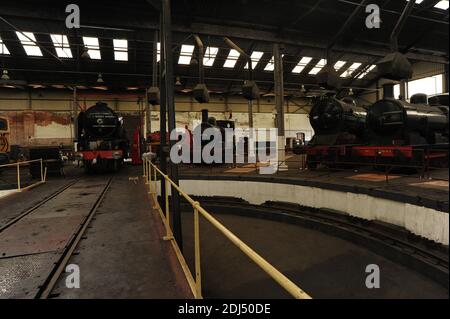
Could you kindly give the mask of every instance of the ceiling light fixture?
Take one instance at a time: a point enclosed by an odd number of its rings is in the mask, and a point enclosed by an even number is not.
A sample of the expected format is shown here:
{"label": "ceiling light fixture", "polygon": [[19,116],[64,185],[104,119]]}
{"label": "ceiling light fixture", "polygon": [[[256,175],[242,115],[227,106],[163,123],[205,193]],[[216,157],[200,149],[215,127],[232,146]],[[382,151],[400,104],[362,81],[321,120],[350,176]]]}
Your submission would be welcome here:
{"label": "ceiling light fixture", "polygon": [[100,72],[98,75],[97,83],[104,83],[104,81],[102,77],[102,75]]}
{"label": "ceiling light fixture", "polygon": [[10,80],[10,78],[8,74],[8,72],[5,68],[5,71],[4,69],[1,77],[2,80]]}

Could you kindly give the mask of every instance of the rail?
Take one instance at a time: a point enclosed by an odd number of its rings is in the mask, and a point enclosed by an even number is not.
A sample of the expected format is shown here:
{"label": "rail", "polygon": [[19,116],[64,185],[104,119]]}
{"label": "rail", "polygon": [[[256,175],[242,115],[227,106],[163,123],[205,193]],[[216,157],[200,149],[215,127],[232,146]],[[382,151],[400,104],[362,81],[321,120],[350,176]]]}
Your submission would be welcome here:
{"label": "rail", "polygon": [[[202,278],[201,265],[200,242],[200,215],[204,218],[230,241],[292,296],[297,299],[312,299],[309,295],[268,262],[223,225],[202,207],[199,202],[195,201],[187,194],[175,183],[146,157],[143,162],[143,175],[148,185],[155,204],[154,208],[158,210],[165,227],[166,235],[163,239],[171,241],[187,279],[189,285],[196,299],[202,299]],[[170,223],[169,196],[169,189],[171,185],[192,207],[194,214],[194,242],[195,276],[192,274],[174,238]],[[165,179],[165,211],[164,213],[157,199],[158,174]]]}
{"label": "rail", "polygon": [[[24,161],[13,163],[0,165],[0,168],[16,167],[17,187],[17,191],[21,192],[22,191],[35,187],[46,182],[47,167],[44,168],[43,161],[42,157],[41,159],[32,160],[28,161]],[[20,166],[28,165],[32,163],[36,163],[39,162],[40,164],[40,181],[36,181],[38,182],[32,184],[22,188],[21,181]]]}

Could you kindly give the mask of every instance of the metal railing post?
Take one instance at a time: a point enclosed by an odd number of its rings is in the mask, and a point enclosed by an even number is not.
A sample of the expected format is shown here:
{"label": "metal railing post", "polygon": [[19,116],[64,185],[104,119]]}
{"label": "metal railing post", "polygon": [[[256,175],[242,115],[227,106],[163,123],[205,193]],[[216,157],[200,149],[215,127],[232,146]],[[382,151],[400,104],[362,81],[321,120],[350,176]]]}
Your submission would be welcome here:
{"label": "metal railing post", "polygon": [[149,162],[149,185],[151,194],[156,194],[157,190],[156,189],[156,184],[154,182],[153,177],[155,176],[156,179],[156,174],[153,173],[156,172],[156,169],[153,168],[150,161]]}
{"label": "metal railing post", "polygon": [[174,238],[171,231],[170,224],[170,219],[169,200],[169,192],[170,184],[168,180],[167,181],[168,177],[167,175],[162,175],[162,179],[163,178],[166,180],[165,187],[165,218],[166,236],[162,239],[166,240],[170,240],[174,239]]}
{"label": "metal railing post", "polygon": [[157,189],[157,171],[155,167],[153,174],[154,172],[154,184],[155,196],[157,199],[158,194]]}
{"label": "metal railing post", "polygon": [[44,180],[43,164],[43,160],[41,157],[40,162],[41,178],[41,182],[45,181]]}
{"label": "metal railing post", "polygon": [[21,189],[20,178],[20,164],[18,161],[16,165],[17,169],[16,167],[17,173],[17,179],[18,191],[22,190]]}
{"label": "metal railing post", "polygon": [[196,298],[198,299],[202,298],[202,286],[201,265],[200,242],[200,235],[199,214],[198,207],[200,206],[199,202],[195,202],[193,206],[194,208],[194,233],[195,255],[195,274],[196,294]]}
{"label": "metal railing post", "polygon": [[146,169],[146,164],[147,166],[146,161],[148,160],[144,159],[143,164],[143,176],[144,178],[147,174]]}

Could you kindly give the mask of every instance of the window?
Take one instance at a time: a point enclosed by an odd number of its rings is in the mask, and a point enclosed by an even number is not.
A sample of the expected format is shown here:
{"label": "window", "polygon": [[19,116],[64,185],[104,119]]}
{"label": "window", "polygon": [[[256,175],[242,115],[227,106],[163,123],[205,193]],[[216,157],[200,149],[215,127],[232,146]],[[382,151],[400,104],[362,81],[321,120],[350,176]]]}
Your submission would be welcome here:
{"label": "window", "polygon": [[[255,68],[259,62],[262,57],[264,53],[259,51],[254,51],[251,56],[252,66],[253,69],[255,69]],[[245,69],[248,69],[248,62],[245,67]]]}
{"label": "window", "polygon": [[266,66],[264,70],[267,71],[274,71],[274,58],[273,56]]}
{"label": "window", "polygon": [[114,53],[114,57],[116,61],[128,61],[128,41],[126,40],[113,39]]}
{"label": "window", "polygon": [[298,74],[302,72],[305,67],[309,64],[312,59],[312,57],[302,57],[302,58],[295,68],[291,71],[294,73],[296,73]]}
{"label": "window", "polygon": [[70,47],[67,36],[65,35],[55,34],[51,34],[51,39],[53,43],[58,57],[63,58],[73,58],[72,53],[70,49]]}
{"label": "window", "polygon": [[336,71],[338,71],[347,63],[344,61],[339,61],[335,63],[334,67]]}
{"label": "window", "polygon": [[[417,4],[417,5],[423,2],[423,0],[416,0],[415,4]],[[405,0],[408,1],[409,3],[409,0]]]}
{"label": "window", "polygon": [[43,55],[40,48],[36,45],[36,39],[33,33],[29,32],[20,32],[16,31],[16,33],[25,51],[28,56],[41,56]]}
{"label": "window", "polygon": [[408,90],[408,99],[413,95],[419,93],[423,93],[429,95],[431,95],[443,93],[443,75],[442,74],[433,76],[420,79],[408,82],[407,86]]}
{"label": "window", "polygon": [[363,78],[369,73],[374,70],[374,67],[375,69],[376,65],[371,65],[367,70],[361,73],[358,77],[358,79],[362,79]]}
{"label": "window", "polygon": [[219,50],[217,47],[207,47],[206,50],[204,57],[203,64],[206,66],[213,66],[214,62]]}
{"label": "window", "polygon": [[9,55],[10,53],[8,49],[4,43],[3,42],[1,38],[0,39],[0,54]]}
{"label": "window", "polygon": [[85,46],[88,51],[89,57],[92,59],[99,60],[101,59],[101,55],[100,50],[98,38],[92,37],[83,37],[83,41]]}
{"label": "window", "polygon": [[315,66],[315,67],[310,70],[309,74],[311,75],[315,75],[320,72],[321,69],[326,65],[326,61],[325,59],[321,59]]}
{"label": "window", "polygon": [[340,76],[343,78],[351,76],[362,64],[363,63],[354,63]]}
{"label": "window", "polygon": [[449,6],[449,1],[447,0],[442,0],[444,1],[440,1],[433,7],[444,10],[448,10]]}
{"label": "window", "polygon": [[224,64],[224,68],[234,68],[240,56],[240,54],[237,50],[231,49],[229,53],[228,57]]}
{"label": "window", "polygon": [[191,63],[192,55],[194,51],[195,47],[192,45],[182,45],[179,59],[178,63],[184,65],[188,65]]}

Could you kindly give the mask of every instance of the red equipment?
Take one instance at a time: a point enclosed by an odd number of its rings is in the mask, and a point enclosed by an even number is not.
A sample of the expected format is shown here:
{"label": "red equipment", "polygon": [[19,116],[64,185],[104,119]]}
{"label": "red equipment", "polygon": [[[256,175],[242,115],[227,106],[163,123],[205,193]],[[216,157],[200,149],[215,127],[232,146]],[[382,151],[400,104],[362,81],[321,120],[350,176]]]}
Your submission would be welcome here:
{"label": "red equipment", "polygon": [[142,155],[141,148],[141,137],[140,128],[136,128],[133,135],[133,142],[131,150],[131,154],[132,164],[134,165],[138,165],[142,164],[142,160],[141,155]]}

